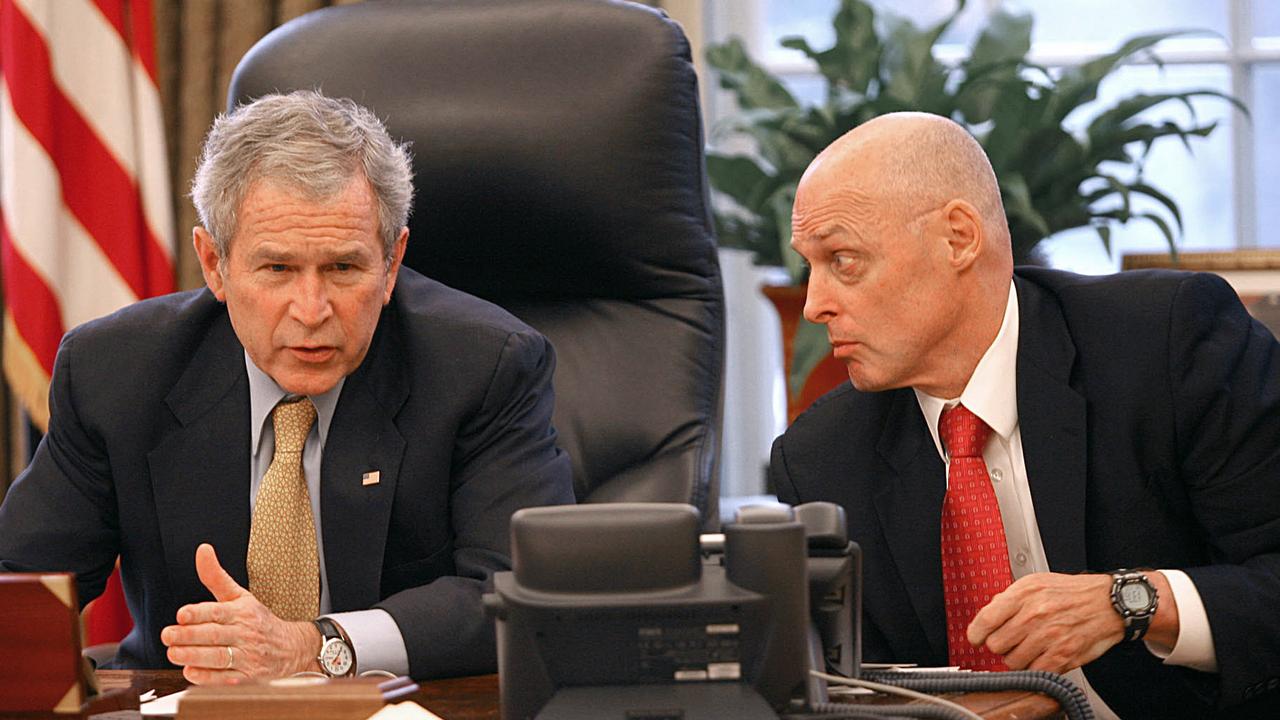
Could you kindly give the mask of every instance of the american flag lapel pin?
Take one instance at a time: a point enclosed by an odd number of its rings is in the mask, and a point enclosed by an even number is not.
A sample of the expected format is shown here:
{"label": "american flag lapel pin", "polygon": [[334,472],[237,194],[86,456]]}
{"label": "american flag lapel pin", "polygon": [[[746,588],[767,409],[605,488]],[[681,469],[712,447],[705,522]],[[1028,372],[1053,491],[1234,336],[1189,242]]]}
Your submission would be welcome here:
{"label": "american flag lapel pin", "polygon": [[367,472],[362,475],[362,486],[378,485],[380,481],[380,471],[373,471]]}

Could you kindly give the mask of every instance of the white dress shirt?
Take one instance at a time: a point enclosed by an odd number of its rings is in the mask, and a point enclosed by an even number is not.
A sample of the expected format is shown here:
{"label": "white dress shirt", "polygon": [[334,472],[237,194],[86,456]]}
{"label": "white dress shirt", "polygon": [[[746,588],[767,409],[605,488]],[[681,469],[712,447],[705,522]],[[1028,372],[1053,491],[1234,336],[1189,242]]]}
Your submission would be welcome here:
{"label": "white dress shirt", "polygon": [[[385,670],[400,675],[407,675],[409,670],[407,651],[400,629],[389,613],[380,609],[332,613],[325,559],[320,504],[320,478],[323,450],[330,425],[345,379],[326,393],[310,397],[317,410],[317,419],[306,440],[303,452],[303,469],[308,488],[316,532],[321,587],[319,613],[339,624],[351,642],[357,665],[354,671]],[[251,412],[251,470],[250,503],[251,514],[256,504],[256,496],[274,453],[274,426],[269,420],[272,409],[288,394],[269,376],[255,365],[246,351],[245,362],[249,380]]]}
{"label": "white dress shirt", "polygon": [[[1005,314],[998,335],[982,357],[959,398],[947,399],[936,398],[916,389],[915,394],[939,454],[949,466],[949,459],[939,437],[938,426],[940,415],[944,409],[961,403],[994,430],[982,452],[998,502],[1005,531],[1011,570],[1015,580],[1029,574],[1050,571],[1039,531],[1024,459],[1016,395],[1016,373],[1019,327],[1019,312],[1015,287],[1011,280]],[[1167,664],[1184,666],[1207,672],[1217,672],[1216,655],[1206,613],[1195,585],[1184,572],[1174,570],[1161,570],[1168,580],[1179,612],[1180,629],[1175,647],[1171,649],[1147,642],[1147,648]],[[1105,720],[1116,717],[1089,685],[1080,668],[1066,674],[1087,693],[1097,716]]]}

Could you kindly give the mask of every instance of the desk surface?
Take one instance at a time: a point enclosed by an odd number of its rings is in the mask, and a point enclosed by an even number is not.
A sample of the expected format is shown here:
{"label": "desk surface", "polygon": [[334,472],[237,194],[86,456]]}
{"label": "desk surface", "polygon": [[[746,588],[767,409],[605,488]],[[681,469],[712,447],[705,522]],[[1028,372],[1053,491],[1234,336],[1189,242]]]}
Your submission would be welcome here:
{"label": "desk surface", "polygon": [[[497,675],[488,675],[423,682],[416,701],[446,720],[499,720]],[[1057,703],[1048,697],[1033,693],[1019,692],[978,693],[949,696],[953,700],[990,720],[1032,720],[1038,718],[1060,718],[1061,714]],[[152,688],[162,695],[179,690],[188,685],[177,670],[101,670],[96,673],[102,689],[131,688],[139,694]],[[96,717],[105,720],[121,720],[140,717],[136,712],[120,712]]]}

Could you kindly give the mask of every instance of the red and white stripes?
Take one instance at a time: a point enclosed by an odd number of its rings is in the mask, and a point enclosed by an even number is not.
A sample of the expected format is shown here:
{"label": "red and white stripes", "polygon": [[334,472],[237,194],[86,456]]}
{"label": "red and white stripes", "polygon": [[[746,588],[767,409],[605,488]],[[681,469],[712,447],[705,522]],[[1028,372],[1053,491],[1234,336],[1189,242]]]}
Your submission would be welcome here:
{"label": "red and white stripes", "polygon": [[157,87],[150,0],[0,0],[0,257],[5,305],[4,370],[14,392],[42,428],[48,422],[47,389],[57,345],[64,331],[142,298],[173,291],[173,242],[161,105]]}

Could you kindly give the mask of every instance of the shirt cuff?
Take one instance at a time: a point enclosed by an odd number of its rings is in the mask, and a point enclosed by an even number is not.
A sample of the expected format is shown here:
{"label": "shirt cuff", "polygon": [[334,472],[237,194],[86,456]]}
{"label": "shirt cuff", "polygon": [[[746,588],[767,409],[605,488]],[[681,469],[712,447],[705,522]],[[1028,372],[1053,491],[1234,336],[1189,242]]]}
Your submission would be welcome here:
{"label": "shirt cuff", "polygon": [[1167,578],[1178,611],[1179,631],[1175,645],[1171,650],[1165,646],[1146,641],[1147,649],[1154,655],[1162,659],[1164,664],[1182,666],[1205,672],[1214,673],[1218,672],[1215,646],[1203,602],[1193,582],[1183,571],[1163,569],[1159,571]]}
{"label": "shirt cuff", "polygon": [[325,616],[339,625],[350,640],[357,664],[354,670],[358,673],[370,670],[383,670],[399,676],[409,674],[409,663],[403,636],[398,626],[389,613],[379,608],[360,611],[333,613]]}

